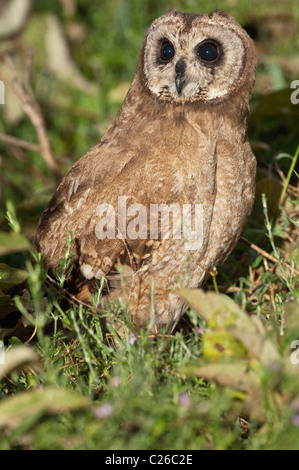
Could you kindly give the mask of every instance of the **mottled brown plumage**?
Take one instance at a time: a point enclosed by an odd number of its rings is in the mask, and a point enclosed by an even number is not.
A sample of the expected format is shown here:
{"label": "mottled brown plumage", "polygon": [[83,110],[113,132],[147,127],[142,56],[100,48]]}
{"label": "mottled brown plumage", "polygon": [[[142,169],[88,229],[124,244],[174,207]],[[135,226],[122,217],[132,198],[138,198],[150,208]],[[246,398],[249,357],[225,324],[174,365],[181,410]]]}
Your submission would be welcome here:
{"label": "mottled brown plumage", "polygon": [[[195,287],[203,284],[207,272],[225,260],[237,242],[251,210],[254,197],[256,163],[247,138],[247,123],[250,93],[255,79],[256,55],[254,45],[246,33],[232,17],[218,10],[205,16],[170,11],[156,20],[149,28],[141,49],[138,70],[119,113],[103,138],[78,161],[63,180],[41,218],[34,242],[43,255],[47,266],[52,269],[58,266],[65,250],[67,229],[72,232],[74,254],[72,260],[69,288],[85,301],[104,275],[106,300],[115,297],[126,301],[136,330],[144,328],[172,331],[185,310],[185,303],[171,291],[181,285]],[[150,209],[153,204],[198,206],[202,208],[201,243],[197,249],[189,249],[184,236],[177,240],[171,233],[167,239],[159,227],[158,240],[150,235]],[[114,208],[116,217],[122,217],[123,209],[118,207],[120,198],[126,198],[127,207],[138,204],[146,208],[146,218],[136,227],[136,211],[127,214],[126,225],[122,225],[114,239],[99,239],[99,225],[102,215],[98,205],[107,204]],[[122,230],[128,230],[132,220],[137,231],[145,224],[146,236],[134,238],[128,235],[122,240]],[[170,217],[170,230],[176,221]],[[121,281],[123,275],[126,281],[124,290]]]}

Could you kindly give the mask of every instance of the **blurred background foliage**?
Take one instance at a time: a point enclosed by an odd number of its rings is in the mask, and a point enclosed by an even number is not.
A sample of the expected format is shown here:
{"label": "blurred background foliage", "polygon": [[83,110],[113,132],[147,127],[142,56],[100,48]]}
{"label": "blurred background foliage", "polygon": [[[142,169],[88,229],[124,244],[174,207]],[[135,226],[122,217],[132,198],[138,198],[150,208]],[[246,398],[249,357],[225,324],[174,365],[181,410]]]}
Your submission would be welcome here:
{"label": "blurred background foliage", "polygon": [[[289,186],[287,175],[299,142],[298,129],[299,105],[291,103],[291,82],[299,79],[299,0],[262,1],[229,0],[0,0],[0,77],[9,77],[9,56],[16,70],[15,80],[5,82],[5,104],[0,104],[0,330],[9,315],[17,307],[6,291],[9,287],[21,285],[28,278],[30,293],[24,290],[19,310],[27,309],[43,319],[44,308],[50,316],[53,298],[47,304],[44,292],[45,274],[38,265],[25,264],[27,271],[12,268],[24,268],[24,261],[30,258],[28,239],[32,236],[42,211],[46,206],[59,181],[82,155],[102,137],[119,109],[136,71],[139,51],[148,26],[159,15],[173,7],[181,11],[207,13],[218,8],[233,14],[255,41],[259,59],[256,84],[252,95],[248,134],[258,163],[256,201],[245,232],[246,238],[262,247],[262,254],[241,241],[217,276],[219,290],[231,295],[247,314],[242,317],[248,323],[247,312],[255,313],[269,324],[276,322],[272,330],[283,342],[284,366],[289,366],[289,342],[299,335],[294,272],[290,276],[290,262],[299,270],[298,237],[298,189],[296,172],[293,172]],[[13,428],[25,417],[17,431],[1,434],[0,447],[25,446],[33,439],[37,448],[84,447],[83,436],[87,436],[87,447],[122,448],[230,448],[246,446],[253,448],[298,448],[299,411],[297,369],[289,376],[289,368],[262,369],[260,381],[268,424],[257,439],[240,442],[238,429],[231,427],[244,396],[232,395],[231,388],[218,389],[199,378],[217,379],[224,367],[212,364],[212,375],[198,373],[202,328],[190,337],[178,334],[169,341],[162,337],[153,346],[147,337],[133,345],[129,341],[123,354],[111,351],[102,341],[100,353],[98,327],[91,316],[84,316],[79,307],[79,318],[85,340],[80,336],[66,346],[57,332],[54,340],[42,335],[42,327],[37,329],[38,344],[43,366],[39,374],[17,375],[1,384],[0,428]],[[44,119],[44,125],[57,170],[53,171],[37,148],[40,144],[37,129],[29,118],[24,105],[11,90],[14,81],[25,83],[30,76],[33,95]],[[89,414],[90,403],[85,400],[91,389],[97,398],[105,400],[96,411],[96,417]],[[98,381],[98,389],[92,388],[84,347],[88,349]],[[71,330],[81,334],[73,317],[55,304]],[[37,357],[25,346],[20,353],[22,362],[31,364]],[[289,334],[281,338],[285,312],[292,310]],[[257,411],[256,394],[254,388],[246,402],[250,410]],[[73,397],[65,387],[57,396],[57,384],[77,389],[82,395]],[[33,52],[33,72],[28,69],[28,50]],[[234,369],[229,386],[234,388],[239,376]],[[109,407],[114,407],[114,419],[101,422],[111,411]],[[189,364],[191,357],[195,362],[186,373],[179,368]],[[195,400],[196,408],[189,404],[186,389]],[[277,391],[280,408],[270,401]],[[71,410],[86,408],[86,413],[72,415]],[[282,188],[287,189],[287,201],[281,201]],[[20,357],[10,356],[13,370]],[[68,413],[57,418],[61,405]],[[44,414],[49,418],[41,420],[40,427],[33,426]],[[229,425],[217,426],[224,418],[229,420]],[[262,193],[267,197],[268,207],[263,206]],[[211,279],[206,289],[215,290]],[[45,394],[39,394],[39,386],[45,387]],[[121,383],[112,385],[112,377]],[[2,400],[5,395],[14,395],[9,399]],[[47,386],[55,384],[55,392]],[[26,389],[26,394],[14,392]],[[44,300],[47,307],[38,305]],[[217,344],[223,340],[217,335]]]}
{"label": "blurred background foliage", "polygon": [[[11,53],[21,76],[24,69],[24,54],[29,47],[34,53],[34,63],[32,77],[33,91],[44,115],[48,137],[61,175],[65,174],[75,161],[100,139],[117,112],[136,71],[139,51],[147,28],[153,19],[169,9],[174,8],[183,11],[207,13],[217,7],[231,13],[244,26],[255,41],[259,56],[257,80],[252,99],[250,126],[250,136],[254,150],[258,158],[259,178],[273,175],[274,157],[281,152],[293,155],[297,146],[299,106],[292,105],[290,98],[290,82],[299,77],[299,3],[295,0],[284,0],[275,3],[271,0],[261,2],[242,0],[144,0],[32,0],[0,0],[0,51]],[[0,138],[0,229],[6,230],[5,212],[8,199],[15,205],[25,235],[31,236],[40,214],[54,190],[57,182],[38,153],[5,143]],[[6,104],[0,106],[0,132],[31,142],[36,142],[35,130],[16,98],[6,85]],[[286,173],[291,161],[286,158],[280,161],[280,168]],[[0,68],[5,66],[0,60]]]}

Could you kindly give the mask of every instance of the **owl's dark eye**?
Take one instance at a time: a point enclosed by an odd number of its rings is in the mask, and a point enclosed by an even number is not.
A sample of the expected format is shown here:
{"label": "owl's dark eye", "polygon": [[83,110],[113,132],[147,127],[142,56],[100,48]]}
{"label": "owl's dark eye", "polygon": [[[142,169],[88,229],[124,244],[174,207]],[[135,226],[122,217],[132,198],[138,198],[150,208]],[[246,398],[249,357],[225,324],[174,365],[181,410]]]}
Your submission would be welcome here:
{"label": "owl's dark eye", "polygon": [[199,58],[200,59],[205,62],[215,62],[220,56],[220,52],[218,44],[216,42],[212,42],[208,40],[209,41],[205,41],[197,46],[196,51],[197,54]]}
{"label": "owl's dark eye", "polygon": [[160,58],[164,61],[170,61],[173,57],[175,53],[174,46],[168,41],[163,41],[161,45],[160,52]]}

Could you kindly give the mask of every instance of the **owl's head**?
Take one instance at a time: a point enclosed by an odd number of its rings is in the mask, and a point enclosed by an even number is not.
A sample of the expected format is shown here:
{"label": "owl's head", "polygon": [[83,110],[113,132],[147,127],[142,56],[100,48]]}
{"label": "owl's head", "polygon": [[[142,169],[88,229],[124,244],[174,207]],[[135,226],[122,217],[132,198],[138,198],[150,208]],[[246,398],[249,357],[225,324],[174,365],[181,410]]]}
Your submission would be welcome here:
{"label": "owl's head", "polygon": [[238,89],[245,86],[250,93],[255,78],[256,54],[253,42],[242,27],[230,15],[218,10],[206,15],[183,13],[171,10],[154,21],[148,30],[141,52],[139,69],[142,75],[142,79],[146,86],[155,97],[162,100],[180,103],[193,102],[217,102],[222,101]]}

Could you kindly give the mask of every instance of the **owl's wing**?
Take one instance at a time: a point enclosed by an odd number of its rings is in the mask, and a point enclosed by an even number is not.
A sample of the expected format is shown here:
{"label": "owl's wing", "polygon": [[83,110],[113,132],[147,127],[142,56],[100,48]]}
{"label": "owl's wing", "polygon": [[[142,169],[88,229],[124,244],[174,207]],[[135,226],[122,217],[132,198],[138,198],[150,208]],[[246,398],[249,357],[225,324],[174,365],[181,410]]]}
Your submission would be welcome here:
{"label": "owl's wing", "polygon": [[[59,267],[61,258],[65,256],[67,240],[67,230],[71,232],[73,239],[72,250],[73,254],[71,266],[72,278],[77,290],[84,292],[84,286],[95,284],[105,274],[107,292],[120,289],[122,276],[131,279],[136,272],[144,269],[150,263],[153,251],[157,249],[161,242],[160,224],[156,239],[150,239],[149,226],[149,210],[150,204],[175,201],[179,193],[175,183],[177,176],[177,168],[175,172],[171,162],[161,162],[157,150],[147,154],[139,149],[139,157],[132,149],[112,154],[106,150],[105,144],[95,147],[77,162],[58,188],[48,207],[42,215],[35,237],[35,244],[44,257],[48,267],[52,269]],[[146,224],[146,232],[143,238],[133,239],[121,233],[119,218],[123,209],[119,204],[120,197],[129,206],[136,204],[142,205],[146,212],[142,222]],[[115,217],[115,225],[114,238],[105,238],[99,236],[98,225],[101,221],[99,207],[104,208],[106,204],[113,208]],[[126,218],[126,230],[130,222],[137,215],[132,214]]]}

